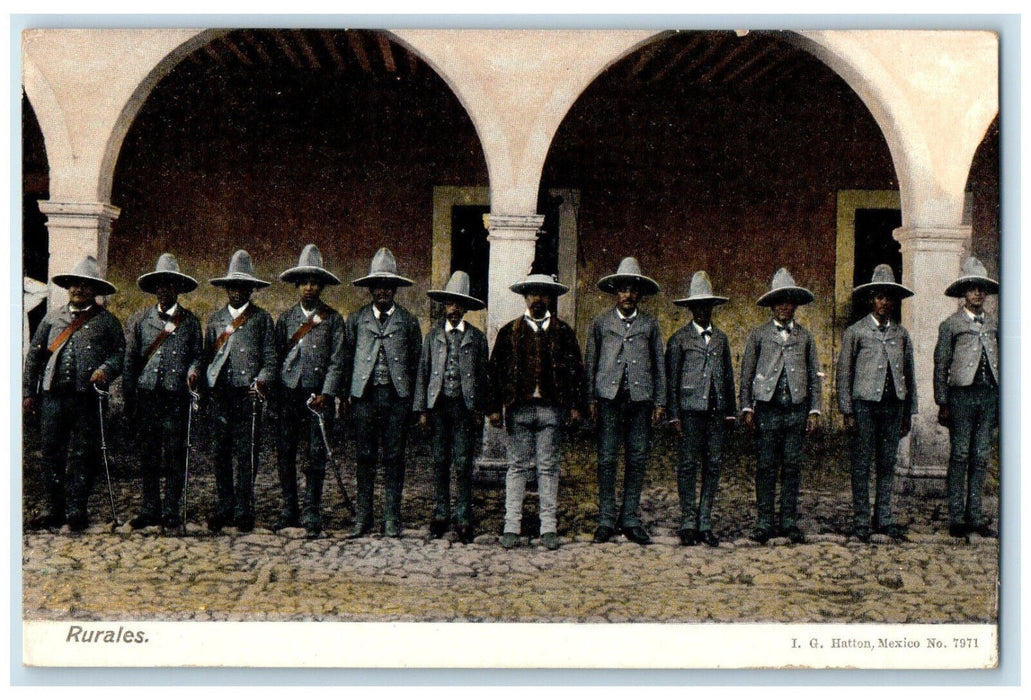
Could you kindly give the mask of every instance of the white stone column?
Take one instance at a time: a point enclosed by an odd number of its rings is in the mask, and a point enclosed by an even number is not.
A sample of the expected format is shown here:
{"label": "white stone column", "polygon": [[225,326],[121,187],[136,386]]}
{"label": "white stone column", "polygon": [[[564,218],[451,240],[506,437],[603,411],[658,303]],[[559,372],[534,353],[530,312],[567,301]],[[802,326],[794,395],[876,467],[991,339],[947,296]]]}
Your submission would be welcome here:
{"label": "white stone column", "polygon": [[[40,211],[48,218],[46,223],[49,234],[48,282],[55,274],[70,272],[76,263],[89,254],[97,259],[101,273],[106,274],[108,246],[112,222],[118,218],[120,209],[108,203],[78,202],[58,202],[47,200],[39,200]],[[51,307],[67,302],[67,294],[64,289],[51,284],[49,298]]]}
{"label": "white stone column", "polygon": [[945,288],[958,277],[962,260],[969,253],[971,226],[952,228],[926,228],[900,227],[893,232],[894,238],[901,244],[903,283],[916,294],[902,302],[902,321],[910,333],[914,346],[919,412],[914,418],[912,431],[900,446],[899,475],[924,484],[909,484],[913,488],[943,490],[949,454],[949,431],[937,423],[938,408],[934,401],[933,382],[933,357],[940,323],[959,308],[956,299],[944,295]]}
{"label": "white stone column", "polygon": [[[494,342],[501,327],[526,311],[523,297],[511,291],[508,286],[525,278],[534,259],[536,240],[545,216],[539,214],[523,215],[500,215],[491,213],[488,219],[488,240],[490,244],[488,280],[488,304],[486,320],[486,331],[489,347],[493,349]],[[487,423],[484,429],[482,453],[476,465],[477,478],[493,481],[502,480],[508,465],[503,429],[497,429]]]}

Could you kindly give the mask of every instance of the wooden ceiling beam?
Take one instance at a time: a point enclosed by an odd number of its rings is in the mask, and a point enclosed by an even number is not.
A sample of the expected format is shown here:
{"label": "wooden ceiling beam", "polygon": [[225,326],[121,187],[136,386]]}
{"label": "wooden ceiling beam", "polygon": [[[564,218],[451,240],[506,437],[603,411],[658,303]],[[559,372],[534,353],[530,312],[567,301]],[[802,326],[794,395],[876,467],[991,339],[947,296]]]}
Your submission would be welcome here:
{"label": "wooden ceiling beam", "polygon": [[295,68],[303,68],[304,66],[287,41],[282,31],[275,30],[271,33],[274,39],[289,61]]}
{"label": "wooden ceiling beam", "polygon": [[724,55],[712,68],[699,78],[699,83],[704,83],[710,80],[721,71],[729,65],[738,57],[752,46],[754,42],[750,37],[752,35],[747,35],[739,40],[739,44]]}
{"label": "wooden ceiling beam", "polygon": [[355,31],[348,31],[347,35],[350,46],[356,58],[364,71],[368,73],[372,73],[372,67],[365,49],[363,41],[359,32]]}
{"label": "wooden ceiling beam", "polygon": [[242,35],[244,39],[256,52],[261,60],[266,64],[270,65],[274,63],[271,57],[255,36],[253,31],[243,31]]}
{"label": "wooden ceiling beam", "polygon": [[780,47],[775,44],[771,43],[765,46],[749,59],[743,62],[736,68],[723,77],[721,81],[726,84],[732,80],[764,58],[777,51]]}
{"label": "wooden ceiling beam", "polygon": [[237,42],[234,37],[227,37],[223,39],[224,43],[240,62],[248,66],[253,65],[253,61],[243,52],[237,44]]}
{"label": "wooden ceiling beam", "polygon": [[685,46],[681,48],[673,58],[652,78],[647,82],[656,82],[661,80],[667,76],[673,69],[681,64],[685,57],[694,52],[702,41],[704,37],[700,34],[695,34]]}
{"label": "wooden ceiling beam", "polygon": [[632,80],[637,78],[654,56],[658,54],[663,47],[664,41],[660,39],[653,42],[653,43],[641,50],[641,55],[631,69],[628,78]]}
{"label": "wooden ceiling beam", "polygon": [[318,32],[323,44],[337,68],[342,71],[346,70],[346,64],[342,56],[337,49],[334,34],[327,30],[323,29]]}
{"label": "wooden ceiling beam", "polygon": [[310,66],[317,71],[322,71],[321,63],[318,59],[314,51],[306,31],[302,30],[298,30],[291,33],[299,45],[302,53],[308,61]]}
{"label": "wooden ceiling beam", "polygon": [[389,39],[383,34],[378,32],[375,34],[386,69],[389,73],[394,73],[397,69]]}
{"label": "wooden ceiling beam", "polygon": [[704,52],[691,62],[690,66],[684,71],[685,76],[695,72],[700,66],[704,66],[707,61],[714,56],[725,43],[726,38],[719,34],[713,34],[711,42]]}

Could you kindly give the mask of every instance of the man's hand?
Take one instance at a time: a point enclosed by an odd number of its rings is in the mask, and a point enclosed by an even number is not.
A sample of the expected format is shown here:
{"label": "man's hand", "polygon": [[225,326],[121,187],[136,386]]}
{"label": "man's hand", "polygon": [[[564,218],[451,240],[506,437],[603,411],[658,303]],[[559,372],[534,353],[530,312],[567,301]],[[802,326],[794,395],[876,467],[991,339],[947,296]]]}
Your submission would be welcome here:
{"label": "man's hand", "polygon": [[249,389],[249,393],[252,398],[263,400],[265,399],[266,391],[266,382],[263,380],[255,380],[251,385]]}
{"label": "man's hand", "polygon": [[939,406],[938,419],[937,419],[939,424],[945,427],[949,427],[950,417],[950,411],[948,406]]}
{"label": "man's hand", "polygon": [[908,435],[912,427],[912,415],[905,415],[902,420],[900,435],[902,438]]}
{"label": "man's hand", "polygon": [[806,435],[811,435],[817,431],[819,427],[819,415],[811,413],[807,416],[805,430]]}
{"label": "man's hand", "polygon": [[35,413],[38,405],[38,399],[35,397],[27,397],[23,399],[23,411],[27,413]]}
{"label": "man's hand", "polygon": [[681,435],[683,434],[683,429],[681,420],[677,418],[670,421],[670,424],[677,433]]}
{"label": "man's hand", "polygon": [[746,427],[750,430],[755,430],[756,426],[753,411],[744,411],[742,414],[742,419]]}
{"label": "man's hand", "polygon": [[310,408],[321,413],[325,404],[327,399],[327,395],[323,394],[312,394],[310,401]]}
{"label": "man's hand", "polygon": [[593,403],[588,405],[588,413],[589,419],[592,423],[596,423],[598,419],[598,410],[596,404]]}
{"label": "man's hand", "polygon": [[569,415],[567,423],[568,426],[573,427],[577,426],[582,420],[582,415],[579,409],[573,408],[569,410]]}
{"label": "man's hand", "polygon": [[186,379],[188,388],[194,391],[199,380],[199,373],[195,369],[191,369],[188,373]]}
{"label": "man's hand", "polygon": [[501,428],[502,424],[502,416],[500,412],[489,413],[487,417],[489,422],[493,427],[497,428]]}
{"label": "man's hand", "polygon": [[90,383],[103,390],[106,390],[109,381],[106,372],[101,368],[99,368],[93,372],[90,378]]}
{"label": "man's hand", "polygon": [[657,426],[661,424],[666,412],[665,407],[660,406],[656,406],[653,411],[652,420],[653,426]]}
{"label": "man's hand", "polygon": [[430,424],[428,414],[427,412],[420,412],[418,415],[418,426],[420,431],[424,436],[429,434],[430,430]]}
{"label": "man's hand", "polygon": [[844,418],[844,426],[846,431],[851,434],[856,432],[857,427],[857,423],[856,419],[854,415],[845,415]]}

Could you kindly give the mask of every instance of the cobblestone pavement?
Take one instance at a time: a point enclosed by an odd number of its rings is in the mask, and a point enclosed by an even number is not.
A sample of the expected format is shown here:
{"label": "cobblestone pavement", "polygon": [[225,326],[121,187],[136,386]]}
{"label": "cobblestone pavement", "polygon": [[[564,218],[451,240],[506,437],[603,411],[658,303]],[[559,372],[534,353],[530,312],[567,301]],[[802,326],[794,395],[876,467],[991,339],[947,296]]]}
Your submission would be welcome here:
{"label": "cobblestone pavement", "polygon": [[[528,497],[522,547],[508,551],[498,545],[504,497],[500,487],[476,487],[480,534],[473,544],[430,539],[426,527],[431,507],[427,446],[417,441],[411,447],[404,503],[405,537],[344,539],[350,520],[340,508],[336,484],[327,477],[327,534],[318,540],[305,540],[303,529],[274,533],[260,528],[274,519],[278,486],[268,465],[258,481],[258,530],[244,535],[227,528],[220,536],[209,536],[202,524],[213,491],[209,464],[200,455],[191,484],[190,523],[184,536],[165,536],[156,527],[134,532],[125,524],[111,531],[106,485],[98,481],[91,504],[94,523],[86,533],[28,532],[23,535],[23,610],[26,619],[289,620],[687,621],[900,622],[994,622],[997,618],[998,541],[971,537],[970,543],[947,537],[942,496],[899,493],[899,512],[910,525],[910,542],[897,544],[877,535],[869,545],[848,538],[851,511],[846,462],[834,437],[811,441],[800,503],[801,523],[811,542],[796,546],[779,539],[761,546],[744,539],[755,519],[748,443],[739,435],[731,443],[714,519],[721,547],[680,547],[674,535],[678,520],[672,437],[659,435],[641,509],[656,542],[645,548],[622,539],[600,546],[590,542],[597,515],[591,441],[582,436],[571,441],[566,450],[559,514],[560,550],[547,552],[536,540],[535,496]],[[115,453],[114,492],[122,521],[138,508],[138,487],[129,470],[130,455]],[[32,471],[34,445],[26,442],[25,518],[39,511],[39,495]],[[988,491],[989,513],[997,512],[997,470],[993,468]],[[353,488],[353,467],[344,467],[346,484]],[[340,464],[353,465],[347,449],[341,449]],[[271,451],[265,451],[265,465],[273,464]]]}

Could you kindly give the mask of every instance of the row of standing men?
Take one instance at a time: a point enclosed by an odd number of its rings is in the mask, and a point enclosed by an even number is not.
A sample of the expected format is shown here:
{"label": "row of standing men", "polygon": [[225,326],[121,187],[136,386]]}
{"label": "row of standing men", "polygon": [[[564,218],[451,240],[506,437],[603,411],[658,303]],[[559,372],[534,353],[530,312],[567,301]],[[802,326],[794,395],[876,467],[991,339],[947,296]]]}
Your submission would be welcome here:
{"label": "row of standing men", "polygon": [[[772,318],[749,333],[742,362],[737,400],[728,337],[712,323],[713,308],[729,300],[715,294],[706,271],[693,274],[688,296],[672,303],[689,308],[694,318],[664,343],[656,320],[638,307],[642,298],[660,291],[634,258],[624,258],[617,271],[597,283],[616,303],[592,321],[582,356],[573,328],[550,313],[556,298],[569,290],[552,275],[532,273],[509,288],[526,299],[526,313],[501,328],[489,358],[486,337],[463,316],[486,305],[470,295],[468,274],[456,271],[444,289],[426,292],[445,312],[423,339],[417,319],[394,299],[397,287],[408,286],[388,248],[378,250],[367,274],[352,284],[369,289],[370,302],[344,319],[320,298],[325,286],[339,284],[312,243],[279,279],[296,285],[300,299],[276,321],[250,300],[253,292],[270,284],[256,277],[247,251],[234,253],[226,276],[209,281],[226,290],[228,304],[210,315],[202,337],[200,322],[177,298],[198,286],[167,252],[137,283],[141,290],[155,295],[158,303],[134,314],[125,328],[94,297],[116,292],[90,256],[52,281],[69,292],[69,303],[50,312],[34,334],[24,363],[24,410],[40,413],[45,510],[29,526],[83,530],[89,522],[87,505],[102,449],[103,416],[95,401],[121,373],[126,410],[136,420],[143,503],[131,526],[180,528],[193,401],[202,387],[210,398],[217,502],[208,519],[208,530],[253,530],[257,408],[270,397],[275,405],[281,508],[274,529],[303,526],[311,537],[322,532],[321,503],[336,396],[341,417],[352,417],[356,438],[356,499],[353,538],[371,533],[376,463],[383,465],[383,534],[400,536],[406,440],[411,413],[431,436],[435,503],[429,530],[442,537],[453,523],[459,541],[473,540],[472,465],[484,416],[508,435],[503,547],[519,545],[526,483],[537,475],[542,545],[556,549],[560,450],[564,427],[588,417],[597,427],[599,517],[594,542],[605,542],[620,534],[641,545],[651,542],[639,513],[653,427],[666,417],[682,436],[676,475],[682,515],[677,535],[683,545],[719,545],[710,520],[721,471],[724,437],[738,416],[755,435],[757,524],[750,537],[761,544],[778,535],[803,543],[797,511],[804,438],[818,429],[822,396],[814,337],[793,319],[796,309],[815,298],[782,267],[756,304],[770,308]],[[917,409],[912,343],[906,330],[893,320],[900,299],[913,295],[881,264],[869,283],[855,287],[853,299],[871,312],[845,331],[837,374],[838,403],[851,437],[854,537],[867,542],[874,531],[904,541],[906,528],[894,519],[891,490],[898,445]],[[994,536],[982,509],[983,484],[998,407],[998,324],[984,309],[985,297],[999,290],[980,262],[971,257],[945,294],[963,299],[963,307],[941,324],[935,353],[934,390],[940,422],[950,428],[951,449],[947,483],[951,536]],[[308,442],[303,498],[298,495],[296,461],[302,437]],[[626,466],[622,501],[617,508],[616,479],[621,446]],[[450,489],[452,464],[458,488],[453,512]],[[870,473],[875,475],[875,505],[870,512]]]}

